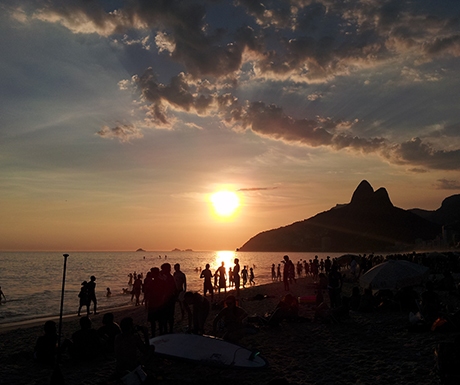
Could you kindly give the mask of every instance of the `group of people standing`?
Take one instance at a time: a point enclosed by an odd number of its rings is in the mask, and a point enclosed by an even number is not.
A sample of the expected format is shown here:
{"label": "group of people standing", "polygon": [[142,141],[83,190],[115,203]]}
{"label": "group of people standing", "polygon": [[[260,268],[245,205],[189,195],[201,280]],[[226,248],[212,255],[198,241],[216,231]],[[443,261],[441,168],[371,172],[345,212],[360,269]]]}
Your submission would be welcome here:
{"label": "group of people standing", "polygon": [[203,290],[205,297],[207,293],[209,293],[213,302],[214,299],[214,292],[220,293],[222,289],[225,293],[228,288],[234,288],[236,297],[240,297],[240,290],[241,286],[244,288],[246,284],[255,285],[255,280],[254,267],[243,266],[242,270],[238,258],[234,258],[234,268],[230,267],[227,274],[225,262],[221,262],[221,266],[218,267],[213,275],[210,269],[210,264],[206,264],[205,269],[201,271],[200,278],[204,279]]}

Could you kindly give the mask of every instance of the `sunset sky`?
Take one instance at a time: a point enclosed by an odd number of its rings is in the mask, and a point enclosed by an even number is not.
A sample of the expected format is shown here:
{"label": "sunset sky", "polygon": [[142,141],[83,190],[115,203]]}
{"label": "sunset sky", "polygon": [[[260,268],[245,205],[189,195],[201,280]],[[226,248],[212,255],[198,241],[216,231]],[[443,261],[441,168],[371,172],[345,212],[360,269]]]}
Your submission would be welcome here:
{"label": "sunset sky", "polygon": [[[259,232],[308,218],[341,203],[348,203],[355,188],[365,178],[375,189],[385,186],[395,207],[437,209],[446,197],[460,192],[460,0],[435,0],[318,0],[150,1],[0,0],[0,250],[135,250],[140,247],[149,250],[193,249],[198,250],[234,250]],[[210,195],[223,189],[237,194],[239,205],[231,216],[220,216],[212,210]]]}

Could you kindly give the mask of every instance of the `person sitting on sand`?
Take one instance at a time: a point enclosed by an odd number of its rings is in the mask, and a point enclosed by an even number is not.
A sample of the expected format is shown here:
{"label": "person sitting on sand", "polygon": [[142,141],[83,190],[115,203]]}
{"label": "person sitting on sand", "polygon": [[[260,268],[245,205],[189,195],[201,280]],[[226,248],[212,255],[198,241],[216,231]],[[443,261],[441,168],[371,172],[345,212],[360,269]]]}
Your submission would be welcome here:
{"label": "person sitting on sand", "polygon": [[[155,348],[150,346],[148,335],[148,329],[144,327],[135,326],[132,317],[127,317],[122,319],[120,323],[121,333],[116,336],[114,346],[116,362],[116,373],[120,376],[132,371],[141,364],[143,358],[145,358]],[[142,331],[144,339],[144,342],[137,332],[138,331]]]}
{"label": "person sitting on sand", "polygon": [[50,320],[45,322],[44,327],[44,335],[39,337],[37,339],[34,351],[34,357],[36,361],[41,363],[48,364],[53,364],[57,353],[57,342],[58,338],[56,330],[56,323]]}
{"label": "person sitting on sand", "polygon": [[68,349],[70,354],[73,359],[87,361],[97,358],[102,352],[102,342],[97,331],[92,328],[92,322],[89,317],[86,316],[79,319],[80,329],[73,333],[71,340],[67,339],[63,342],[62,347],[63,350]]}
{"label": "person sitting on sand", "polygon": [[208,314],[209,316],[210,305],[209,301],[198,293],[189,291],[184,294],[184,304],[185,310],[188,315],[188,325],[190,333],[195,333],[200,335],[204,335],[204,328]]}
{"label": "person sitting on sand", "polygon": [[298,318],[299,308],[299,304],[297,298],[290,294],[286,294],[277,305],[273,313],[268,320],[268,325],[273,327],[275,326],[279,326],[280,322],[285,319],[288,320],[294,320]]}
{"label": "person sitting on sand", "polygon": [[109,287],[107,287],[106,290],[106,297],[111,297],[112,293]]}
{"label": "person sitting on sand", "polygon": [[99,335],[103,343],[106,352],[110,353],[114,353],[114,342],[117,335],[121,333],[120,327],[114,320],[114,313],[105,313],[102,319],[102,326],[98,330]]}
{"label": "person sitting on sand", "polygon": [[225,306],[216,316],[213,322],[213,335],[220,334],[224,340],[235,342],[245,335],[245,328],[244,321],[247,317],[246,311],[237,305],[236,296],[230,295],[225,298]]}

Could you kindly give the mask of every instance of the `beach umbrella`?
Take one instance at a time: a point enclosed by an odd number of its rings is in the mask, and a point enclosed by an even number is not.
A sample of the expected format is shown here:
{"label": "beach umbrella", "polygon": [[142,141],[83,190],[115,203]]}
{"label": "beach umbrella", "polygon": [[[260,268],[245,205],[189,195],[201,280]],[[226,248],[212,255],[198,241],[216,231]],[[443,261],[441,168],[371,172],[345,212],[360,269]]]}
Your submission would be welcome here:
{"label": "beach umbrella", "polygon": [[351,262],[353,258],[359,263],[360,263],[361,257],[357,255],[351,254],[345,254],[341,256],[336,258],[335,259],[335,263],[339,264],[341,266],[349,265]]}
{"label": "beach umbrella", "polygon": [[422,284],[428,277],[429,273],[429,269],[426,267],[418,264],[403,260],[389,260],[387,261],[375,266],[360,277],[359,282],[362,287],[366,288],[370,286],[374,289],[378,290],[389,289],[400,289],[400,288]]}

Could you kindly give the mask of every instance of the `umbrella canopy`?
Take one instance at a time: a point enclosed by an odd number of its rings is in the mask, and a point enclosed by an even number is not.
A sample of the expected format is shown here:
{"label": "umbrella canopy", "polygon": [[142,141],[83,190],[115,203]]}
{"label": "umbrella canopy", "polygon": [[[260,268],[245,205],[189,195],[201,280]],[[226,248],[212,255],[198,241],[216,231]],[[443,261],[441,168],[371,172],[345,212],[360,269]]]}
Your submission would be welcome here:
{"label": "umbrella canopy", "polygon": [[380,290],[385,289],[399,289],[405,287],[422,284],[427,279],[429,274],[429,270],[427,267],[403,260],[390,260],[374,267],[361,276],[359,280],[361,286],[366,288],[370,286],[374,289]]}
{"label": "umbrella canopy", "polygon": [[340,266],[344,266],[350,264],[353,258],[359,263],[360,263],[361,257],[357,255],[351,254],[345,254],[341,256],[334,259],[336,263],[340,265]]}

